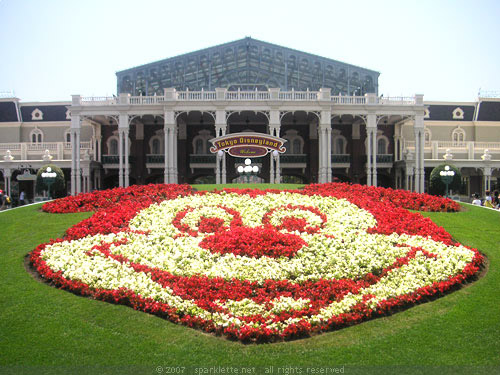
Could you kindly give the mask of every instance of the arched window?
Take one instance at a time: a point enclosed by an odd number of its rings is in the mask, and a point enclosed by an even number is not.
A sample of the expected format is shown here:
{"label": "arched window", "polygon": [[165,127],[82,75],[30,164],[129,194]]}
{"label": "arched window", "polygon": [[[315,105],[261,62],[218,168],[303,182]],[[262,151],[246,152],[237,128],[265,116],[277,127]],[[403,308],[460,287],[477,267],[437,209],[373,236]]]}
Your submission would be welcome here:
{"label": "arched window", "polygon": [[336,129],[332,130],[332,153],[335,155],[347,154],[347,139],[342,135],[341,134],[340,130]]}
{"label": "arched window", "polygon": [[194,154],[209,154],[210,152],[209,150],[210,146],[209,139],[213,139],[213,136],[209,130],[203,130],[199,131],[198,135],[194,137],[192,142]]}
{"label": "arched window", "polygon": [[118,140],[116,139],[111,139],[109,142],[109,154],[112,155],[118,155]]}
{"label": "arched window", "polygon": [[69,143],[71,143],[71,133],[70,129],[67,129],[64,134],[64,142]]}
{"label": "arched window", "polygon": [[43,133],[40,129],[36,128],[30,132],[30,137],[31,143],[42,143],[43,141]]}
{"label": "arched window", "polygon": [[301,142],[297,137],[293,142],[293,153],[296,154],[300,154],[302,153],[301,146]]}
{"label": "arched window", "polygon": [[161,130],[156,132],[156,135],[152,136],[150,140],[149,141],[149,145],[150,153],[154,155],[161,155],[163,152],[163,145],[162,138],[160,134],[160,133],[164,132]]}
{"label": "arched window", "polygon": [[158,155],[160,152],[160,141],[158,139],[154,139],[152,142],[152,154]]}
{"label": "arched window", "polygon": [[203,139],[199,138],[198,138],[195,143],[195,154],[204,154],[204,144]]}
{"label": "arched window", "polygon": [[454,146],[460,146],[464,144],[466,139],[465,135],[465,131],[459,127],[455,129],[454,129],[452,133],[452,141]]}
{"label": "arched window", "polygon": [[426,128],[424,130],[424,139],[425,143],[429,143],[431,140],[432,135],[430,129]]}
{"label": "arched window", "polygon": [[285,153],[288,154],[302,154],[303,152],[303,147],[304,143],[303,138],[299,135],[297,130],[288,130],[283,137],[285,139],[288,141],[285,145],[286,149]]}
{"label": "arched window", "polygon": [[382,137],[377,140],[377,154],[387,154],[387,141]]}

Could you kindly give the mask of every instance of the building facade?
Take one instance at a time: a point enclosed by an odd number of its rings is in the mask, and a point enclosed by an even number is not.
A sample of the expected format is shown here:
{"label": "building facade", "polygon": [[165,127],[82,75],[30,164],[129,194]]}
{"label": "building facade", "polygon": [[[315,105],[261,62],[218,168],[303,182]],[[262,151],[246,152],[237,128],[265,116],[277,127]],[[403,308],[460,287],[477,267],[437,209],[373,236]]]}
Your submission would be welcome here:
{"label": "building facade", "polygon": [[240,40],[119,72],[117,72],[117,96],[88,98],[75,95],[70,102],[50,103],[24,103],[15,98],[0,98],[0,185],[15,196],[21,189],[31,194],[34,183],[25,177],[50,161],[64,169],[70,194],[96,189],[150,183],[228,183],[242,181],[237,169],[243,160],[226,154],[214,154],[209,151],[211,139],[223,135],[244,132],[265,133],[286,139],[286,153],[279,155],[270,154],[253,160],[260,172],[252,180],[263,182],[318,182],[341,181],[407,189],[424,193],[431,169],[446,161],[461,169],[463,180],[463,196],[497,187],[500,177],[500,98],[481,98],[471,103],[424,102],[422,94],[404,98],[385,98],[378,95],[378,72],[251,39]]}

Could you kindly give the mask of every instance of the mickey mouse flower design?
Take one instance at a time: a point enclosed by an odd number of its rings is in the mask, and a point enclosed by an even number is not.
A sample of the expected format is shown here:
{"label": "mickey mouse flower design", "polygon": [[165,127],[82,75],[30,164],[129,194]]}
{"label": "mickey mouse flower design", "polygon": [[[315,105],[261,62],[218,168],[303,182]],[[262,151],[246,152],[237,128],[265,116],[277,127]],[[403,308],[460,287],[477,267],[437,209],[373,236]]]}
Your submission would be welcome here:
{"label": "mickey mouse flower design", "polygon": [[165,316],[171,320],[244,340],[271,340],[296,337],[358,322],[375,314],[381,314],[393,308],[448,289],[476,272],[482,257],[477,251],[441,238],[442,233],[436,230],[435,238],[423,229],[421,234],[397,230],[388,234],[386,228],[391,215],[383,212],[389,206],[381,204],[382,209],[373,213],[345,199],[324,194],[310,194],[298,191],[257,193],[248,191],[193,194],[152,204],[136,213],[125,228],[115,233],[101,233],[40,246],[32,255],[32,261],[41,273],[66,288],[114,302],[131,303],[135,308]]}

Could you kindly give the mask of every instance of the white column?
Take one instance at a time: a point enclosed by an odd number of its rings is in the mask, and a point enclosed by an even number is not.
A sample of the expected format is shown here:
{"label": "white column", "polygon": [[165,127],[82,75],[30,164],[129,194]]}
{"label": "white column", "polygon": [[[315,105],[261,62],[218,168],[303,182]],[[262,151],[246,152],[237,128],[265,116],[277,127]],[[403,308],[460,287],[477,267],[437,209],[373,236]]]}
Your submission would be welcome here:
{"label": "white column", "polygon": [[77,161],[79,161],[79,151],[80,147],[78,134],[79,134],[81,126],[81,120],[79,115],[75,115],[71,114],[71,167],[71,194],[74,195],[78,193],[77,184],[77,171],[79,168]]}
{"label": "white column", "polygon": [[416,166],[415,175],[415,191],[422,193],[424,190],[425,175],[424,168],[424,128],[423,115],[416,115],[414,122],[415,146],[415,162]]}
{"label": "white column", "polygon": [[394,136],[394,157],[395,161],[401,160],[400,159],[399,149],[400,137],[396,135],[395,135]]}
{"label": "white column", "polygon": [[172,169],[172,175],[173,183],[178,183],[178,148],[177,149],[178,141],[178,130],[177,126],[175,126],[172,132],[171,139],[172,137],[172,150],[173,154]]}
{"label": "white column", "polygon": [[372,184],[372,171],[371,162],[372,156],[371,158],[372,152],[371,153],[372,143],[372,134],[371,130],[367,127],[366,128],[367,137],[366,144],[366,148],[367,146],[366,153],[367,161],[366,165],[367,175],[367,186],[371,186]]}
{"label": "white column", "polygon": [[124,181],[124,186],[127,187],[129,186],[129,175],[130,171],[129,158],[129,130],[127,129],[123,131],[124,135],[124,164],[125,168],[124,175],[125,180]]}
{"label": "white column", "polygon": [[81,193],[82,189],[81,188],[81,182],[82,184],[81,178],[80,153],[80,129],[77,129],[76,132],[76,187],[77,193]]}
{"label": "white column", "polygon": [[[319,134],[319,141],[320,145],[319,149],[320,155],[319,159],[320,163],[319,168],[319,182],[322,183],[328,182],[328,175],[329,177],[328,169],[332,162],[328,163],[328,158],[332,159],[331,158],[331,154],[329,154],[329,148],[328,143],[332,142],[328,138],[328,129],[332,130],[331,129],[331,110],[322,110],[320,115]],[[331,167],[330,169],[330,176],[331,174]]]}
{"label": "white column", "polygon": [[[280,160],[280,155],[274,156],[272,151],[269,156],[270,158],[270,183],[274,184],[275,183],[280,183],[281,179]],[[280,120],[280,114],[279,110],[274,109],[270,111],[269,126],[269,132],[271,136],[280,137],[280,129],[281,125]],[[288,145],[289,147],[292,145]]]}
{"label": "white column", "polygon": [[163,150],[163,181],[166,185],[170,182],[168,174],[170,160],[169,157],[169,151],[170,147],[168,141],[170,138],[168,134],[170,132],[170,128],[169,128],[165,126],[163,129],[164,137],[164,144],[165,146]]}
{"label": "white column", "polygon": [[173,146],[172,142],[173,132],[176,125],[175,114],[174,110],[165,109],[164,114],[164,165],[164,183],[174,183],[173,174],[173,165],[174,161],[173,154]]}
{"label": "white column", "polygon": [[169,182],[171,183],[175,183],[174,176],[174,140],[173,142],[174,135],[174,127],[169,128],[169,136],[168,140],[169,144],[169,173],[168,171],[169,178]]}
{"label": "white column", "polygon": [[100,163],[101,163],[102,159],[102,136],[100,135],[96,137],[97,143],[97,150],[98,156],[96,159],[94,156],[94,159]]}
{"label": "white column", "polygon": [[216,184],[221,184],[221,167],[222,155],[218,154],[220,153],[218,151],[216,154],[216,168],[215,170]]}
{"label": "white column", "polygon": [[121,131],[119,131],[119,187],[123,187],[123,132]]}
{"label": "white column", "polygon": [[372,186],[377,186],[377,120],[375,114],[367,114],[367,131],[371,131],[371,151],[372,161],[371,165],[372,171]]}
{"label": "white column", "polygon": [[11,195],[11,169],[9,168],[5,168],[3,172],[4,174],[4,184],[7,195],[12,198]]}
{"label": "white column", "polygon": [[[226,110],[216,109],[215,124],[215,133],[216,137],[220,137],[226,135],[227,128],[226,115]],[[217,159],[217,166],[219,169],[218,173],[219,173],[218,183],[226,184],[227,180],[226,157],[226,153],[224,152],[221,157],[217,156],[216,161]],[[216,183],[217,181],[217,170],[216,172]]]}
{"label": "white column", "polygon": [[327,137],[326,135],[327,143],[327,157],[326,161],[327,165],[327,182],[332,182],[332,166],[331,162],[332,148],[332,143],[331,130],[332,132],[331,126],[327,128]]}

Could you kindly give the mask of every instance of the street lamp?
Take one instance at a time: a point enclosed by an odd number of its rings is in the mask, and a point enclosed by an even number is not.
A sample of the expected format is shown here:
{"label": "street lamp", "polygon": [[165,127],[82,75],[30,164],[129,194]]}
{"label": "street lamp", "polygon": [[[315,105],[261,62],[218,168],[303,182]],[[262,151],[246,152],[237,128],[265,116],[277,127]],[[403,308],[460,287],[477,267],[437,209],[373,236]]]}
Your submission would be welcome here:
{"label": "street lamp", "polygon": [[446,197],[448,197],[448,187],[449,185],[452,181],[454,177],[455,173],[447,164],[444,168],[444,170],[440,171],[440,174],[442,182],[445,184],[446,188]]}
{"label": "street lamp", "polygon": [[239,173],[242,175],[247,177],[247,183],[250,183],[250,176],[253,174],[257,174],[259,171],[259,167],[256,165],[251,166],[251,159],[247,158],[244,162],[245,166],[242,165],[238,166],[237,171]]}
{"label": "street lamp", "polygon": [[48,199],[51,200],[51,196],[50,191],[51,185],[55,182],[57,174],[55,173],[57,172],[53,172],[51,167],[49,165],[46,170],[45,172],[42,172],[41,177],[42,177],[44,182],[47,184],[48,188]]}

